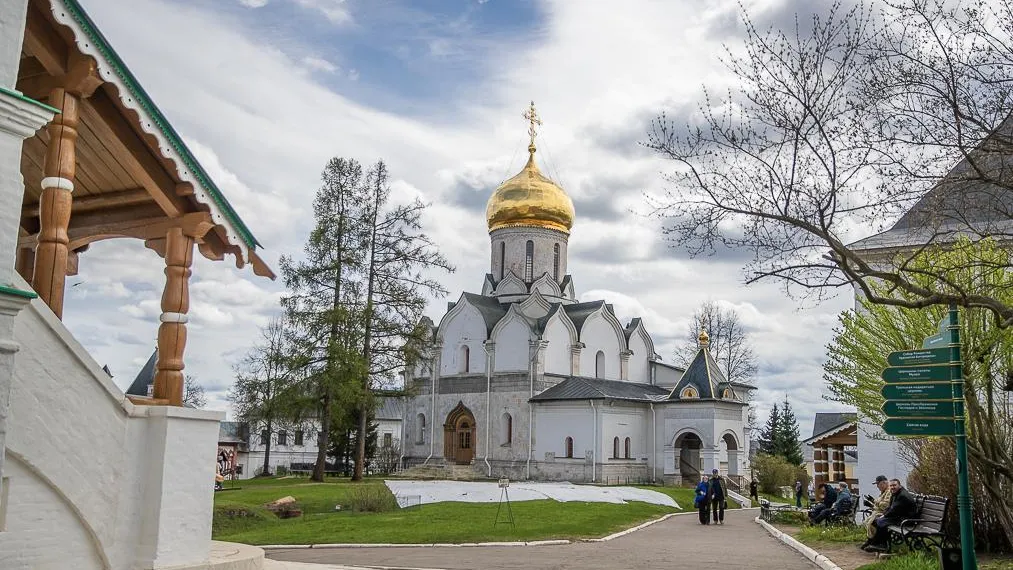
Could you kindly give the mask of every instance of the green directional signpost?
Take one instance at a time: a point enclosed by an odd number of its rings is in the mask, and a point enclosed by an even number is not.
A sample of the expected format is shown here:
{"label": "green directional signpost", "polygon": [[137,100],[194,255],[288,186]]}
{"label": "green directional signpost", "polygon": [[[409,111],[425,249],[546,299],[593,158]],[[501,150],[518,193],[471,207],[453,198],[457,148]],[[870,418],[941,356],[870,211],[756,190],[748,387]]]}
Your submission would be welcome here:
{"label": "green directional signpost", "polygon": [[956,306],[951,303],[947,317],[939,324],[939,333],[924,339],[922,349],[891,352],[887,359],[889,367],[883,370],[881,394],[885,400],[882,409],[887,418],[882,427],[887,434],[902,437],[955,437],[958,477],[958,505],[960,518],[962,562],[964,570],[977,569],[971,514],[971,498],[969,489],[965,423],[964,416],[964,396],[958,314]]}

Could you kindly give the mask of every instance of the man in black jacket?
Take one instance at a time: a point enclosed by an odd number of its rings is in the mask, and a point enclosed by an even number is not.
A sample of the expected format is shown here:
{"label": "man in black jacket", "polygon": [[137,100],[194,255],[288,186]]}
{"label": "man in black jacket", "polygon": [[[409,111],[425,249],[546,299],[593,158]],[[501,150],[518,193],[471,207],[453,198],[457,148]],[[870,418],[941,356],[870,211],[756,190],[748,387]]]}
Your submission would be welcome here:
{"label": "man in black jacket", "polygon": [[875,535],[862,548],[867,551],[874,552],[885,552],[888,548],[888,533],[887,528],[892,525],[897,525],[906,519],[915,518],[917,506],[914,498],[908,490],[902,487],[898,479],[892,479],[888,482],[891,493],[891,501],[889,506],[884,512],[882,516],[875,521]]}
{"label": "man in black jacket", "polygon": [[726,493],[723,479],[721,477],[718,470],[714,468],[709,484],[708,498],[713,510],[712,520],[719,525],[723,525],[725,506]]}

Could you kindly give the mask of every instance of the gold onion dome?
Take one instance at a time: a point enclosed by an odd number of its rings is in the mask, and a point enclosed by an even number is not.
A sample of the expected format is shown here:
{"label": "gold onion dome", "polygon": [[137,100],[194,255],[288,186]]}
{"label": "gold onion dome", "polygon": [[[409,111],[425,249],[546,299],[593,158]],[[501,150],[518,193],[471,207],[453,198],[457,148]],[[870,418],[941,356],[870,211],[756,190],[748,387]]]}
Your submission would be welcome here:
{"label": "gold onion dome", "polygon": [[536,149],[534,142],[536,124],[540,124],[532,102],[531,106],[524,116],[530,122],[529,131],[531,141],[528,148],[529,156],[527,163],[519,173],[506,181],[495,190],[487,204],[487,219],[489,231],[510,227],[539,227],[568,233],[573,224],[575,213],[573,203],[565,191],[539,171],[534,156]]}

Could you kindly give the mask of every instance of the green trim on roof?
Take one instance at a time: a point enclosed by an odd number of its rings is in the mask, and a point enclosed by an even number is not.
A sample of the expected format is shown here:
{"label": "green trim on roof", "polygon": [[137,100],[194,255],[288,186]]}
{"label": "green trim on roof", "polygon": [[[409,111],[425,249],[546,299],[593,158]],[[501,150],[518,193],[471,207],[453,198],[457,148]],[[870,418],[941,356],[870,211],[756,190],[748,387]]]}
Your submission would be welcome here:
{"label": "green trim on roof", "polygon": [[26,96],[24,94],[17,91],[0,86],[0,92],[30,104],[54,113],[59,115],[60,110],[41,102]]}
{"label": "green trim on roof", "polygon": [[213,200],[239,232],[241,237],[249,248],[262,247],[206,172],[192,154],[180,137],[90,18],[79,4],[78,0],[63,0],[73,18],[82,28],[97,49],[112,65],[116,74],[123,82],[142,108],[146,111],[183,160],[185,166],[195,174],[199,181],[209,192]]}
{"label": "green trim on roof", "polygon": [[3,294],[20,297],[28,299],[34,299],[38,297],[38,294],[33,291],[22,290],[9,286],[0,285],[0,294]]}

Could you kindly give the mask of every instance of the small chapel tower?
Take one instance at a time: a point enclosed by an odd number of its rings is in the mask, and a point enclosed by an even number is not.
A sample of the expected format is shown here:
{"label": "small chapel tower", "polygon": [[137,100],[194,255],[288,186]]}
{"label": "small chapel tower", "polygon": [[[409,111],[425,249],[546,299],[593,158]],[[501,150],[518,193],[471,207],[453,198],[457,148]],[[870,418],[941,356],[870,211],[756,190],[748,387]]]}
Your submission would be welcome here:
{"label": "small chapel tower", "polygon": [[529,158],[523,169],[496,189],[488,201],[487,218],[491,244],[491,276],[494,284],[498,284],[512,275],[528,285],[545,276],[561,285],[567,273],[567,244],[575,213],[573,203],[565,191],[539,171],[535,160],[537,128],[541,123],[532,101],[529,108],[522,116],[528,121],[529,147]]}

